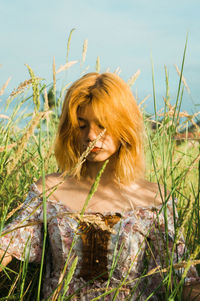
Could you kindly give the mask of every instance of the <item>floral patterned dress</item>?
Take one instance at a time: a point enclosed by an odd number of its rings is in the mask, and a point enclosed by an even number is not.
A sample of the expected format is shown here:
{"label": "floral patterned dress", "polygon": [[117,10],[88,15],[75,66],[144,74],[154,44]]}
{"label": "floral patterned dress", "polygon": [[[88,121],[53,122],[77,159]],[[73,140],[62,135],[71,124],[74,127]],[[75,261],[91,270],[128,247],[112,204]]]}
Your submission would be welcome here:
{"label": "floral patterned dress", "polygon": [[[45,276],[43,280],[43,289],[42,296],[43,300],[57,300],[60,295],[68,296],[68,300],[91,300],[97,297],[101,300],[112,300],[115,296],[116,300],[144,300],[152,294],[151,300],[159,300],[164,290],[162,283],[164,276],[162,268],[168,266],[174,243],[174,227],[172,201],[167,202],[167,224],[168,232],[166,236],[166,226],[163,207],[137,207],[134,211],[124,213],[112,212],[103,214],[88,212],[83,215],[73,212],[63,204],[52,199],[48,199],[46,205],[48,236],[48,247],[45,254]],[[27,255],[30,262],[40,263],[42,254],[43,236],[43,203],[36,185],[33,184],[18,216],[4,228],[2,237],[0,239],[0,248],[6,251],[19,260],[23,260]],[[184,241],[179,236],[174,251],[174,263],[178,262],[184,257]],[[189,283],[199,280],[195,267],[191,267],[185,281]],[[71,281],[68,276],[70,268],[75,268]],[[177,274],[182,273],[177,270]]]}

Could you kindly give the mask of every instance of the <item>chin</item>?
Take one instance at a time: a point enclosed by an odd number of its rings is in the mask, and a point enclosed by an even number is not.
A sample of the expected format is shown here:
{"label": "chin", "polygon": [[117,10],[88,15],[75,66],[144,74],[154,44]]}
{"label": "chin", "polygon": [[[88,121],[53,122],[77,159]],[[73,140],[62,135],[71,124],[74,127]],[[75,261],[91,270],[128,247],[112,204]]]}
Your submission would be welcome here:
{"label": "chin", "polygon": [[88,158],[87,161],[89,162],[93,162],[98,163],[106,161],[106,160],[110,158],[103,159],[99,159],[95,158],[94,159]]}
{"label": "chin", "polygon": [[101,156],[95,155],[97,156],[92,156],[88,155],[87,160],[87,161],[92,162],[97,162],[95,163],[102,162],[103,162],[107,160],[108,158],[109,160],[109,156]]}

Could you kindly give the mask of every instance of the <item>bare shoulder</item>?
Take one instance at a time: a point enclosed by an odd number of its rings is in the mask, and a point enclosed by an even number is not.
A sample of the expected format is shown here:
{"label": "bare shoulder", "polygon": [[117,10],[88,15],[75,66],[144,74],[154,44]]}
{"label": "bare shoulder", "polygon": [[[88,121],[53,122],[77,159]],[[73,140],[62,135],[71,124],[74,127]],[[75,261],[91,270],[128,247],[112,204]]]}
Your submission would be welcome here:
{"label": "bare shoulder", "polygon": [[[61,174],[59,173],[51,173],[53,174],[49,174],[45,176],[45,187],[50,188],[51,188],[62,183],[63,179]],[[41,178],[35,183],[39,191],[42,192],[43,188],[42,178]]]}
{"label": "bare shoulder", "polygon": [[164,189],[163,186],[160,186],[156,183],[151,182],[145,179],[141,179],[136,182],[136,185],[137,183],[139,189],[148,191],[152,193],[157,195],[158,194],[162,193],[162,194],[164,193]]}
{"label": "bare shoulder", "polygon": [[164,188],[155,183],[150,182],[144,179],[140,179],[135,182],[129,187],[129,191],[131,195],[136,203],[136,204],[146,206],[156,206],[161,205],[165,197]]}

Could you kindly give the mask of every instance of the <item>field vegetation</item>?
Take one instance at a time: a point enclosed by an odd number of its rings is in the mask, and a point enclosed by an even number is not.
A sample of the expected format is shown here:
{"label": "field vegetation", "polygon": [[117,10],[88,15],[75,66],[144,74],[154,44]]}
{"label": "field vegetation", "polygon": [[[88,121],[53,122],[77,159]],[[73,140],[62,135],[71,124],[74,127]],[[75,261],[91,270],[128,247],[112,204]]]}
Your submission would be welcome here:
{"label": "field vegetation", "polygon": [[[71,34],[68,43],[66,63],[56,70],[55,59],[53,63],[53,81],[49,84],[35,74],[31,67],[27,65],[30,77],[11,92],[7,100],[7,106],[13,106],[12,115],[0,114],[0,183],[1,231],[6,222],[16,216],[25,199],[30,186],[35,181],[46,174],[58,171],[54,155],[54,140],[57,128],[64,95],[70,83],[65,83],[60,91],[56,90],[57,83],[56,78],[58,74],[64,73],[76,63],[68,61]],[[200,147],[198,139],[187,139],[187,130],[191,123],[196,124],[198,116],[191,116],[185,112],[181,112],[181,105],[183,94],[187,91],[186,82],[182,79],[186,46],[185,47],[181,69],[179,73],[179,85],[177,89],[177,97],[173,105],[171,105],[167,70],[165,67],[166,83],[166,91],[163,91],[163,111],[157,112],[156,106],[156,90],[154,82],[154,75],[152,67],[153,89],[153,97],[155,112],[153,116],[144,111],[141,100],[141,109],[144,115],[145,129],[146,179],[165,187],[166,195],[168,190],[175,205],[177,201],[178,218],[175,224],[176,241],[180,235],[184,235],[186,246],[185,259],[179,263],[179,267],[185,267],[185,272],[194,263],[200,276],[200,226]],[[0,300],[40,300],[40,292],[43,269],[43,260],[41,266],[13,260],[11,264],[0,273]],[[174,276],[176,267],[171,262],[168,268],[163,270],[165,291],[165,300],[181,300],[181,295],[183,283],[186,272],[182,273],[179,281]],[[176,138],[177,134],[184,126],[186,133],[186,138],[178,144]],[[87,40],[84,43],[81,61],[81,69],[83,70],[87,49]],[[65,282],[66,291],[74,270],[76,264],[75,260]],[[23,109],[29,102],[33,107],[31,114],[23,113]],[[138,72],[130,78],[129,84],[133,85],[139,74]],[[6,91],[8,82],[0,89],[0,96]],[[100,65],[99,58],[97,58],[96,71],[100,72]],[[23,120],[26,125],[23,127],[19,126]],[[63,296],[57,300],[65,300]],[[195,132],[199,132],[198,125]]]}

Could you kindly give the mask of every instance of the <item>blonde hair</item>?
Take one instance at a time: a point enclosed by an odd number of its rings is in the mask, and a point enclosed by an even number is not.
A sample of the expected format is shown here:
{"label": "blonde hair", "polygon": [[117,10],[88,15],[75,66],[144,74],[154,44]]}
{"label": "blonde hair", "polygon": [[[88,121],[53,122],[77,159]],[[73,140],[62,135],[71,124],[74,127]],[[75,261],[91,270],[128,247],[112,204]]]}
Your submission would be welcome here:
{"label": "blonde hair", "polygon": [[[55,154],[59,168],[64,172],[70,172],[77,163],[80,156],[79,134],[80,132],[77,116],[78,109],[86,105],[91,104],[95,114],[100,123],[106,130],[109,134],[119,140],[121,145],[118,153],[118,157],[116,161],[115,176],[117,180],[124,184],[129,184],[137,178],[141,177],[144,173],[143,134],[143,119],[136,102],[128,85],[118,76],[112,73],[88,73],[73,83],[66,95],[63,106],[55,144]],[[86,161],[80,170],[76,170],[71,174],[79,178],[86,167]]]}

